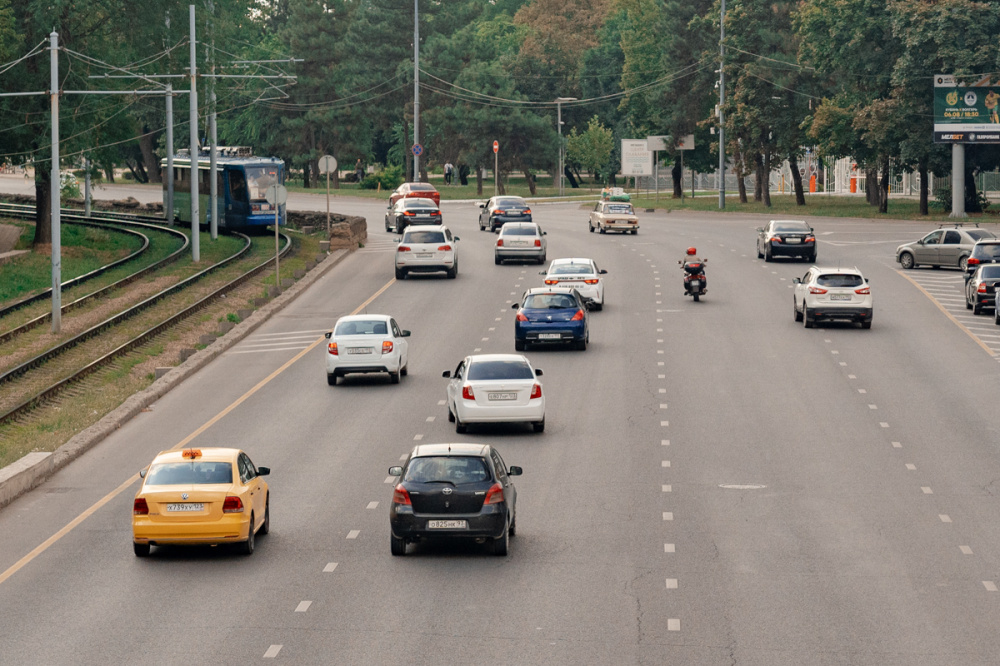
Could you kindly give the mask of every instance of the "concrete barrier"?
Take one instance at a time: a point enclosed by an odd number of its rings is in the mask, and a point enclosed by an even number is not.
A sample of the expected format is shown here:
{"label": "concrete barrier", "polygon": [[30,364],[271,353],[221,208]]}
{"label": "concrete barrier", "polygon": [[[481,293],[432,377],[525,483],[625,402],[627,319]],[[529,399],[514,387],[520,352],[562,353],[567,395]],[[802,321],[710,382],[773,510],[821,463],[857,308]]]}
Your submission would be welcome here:
{"label": "concrete barrier", "polygon": [[293,286],[295,282],[293,278],[282,278],[281,283],[281,288],[283,291]]}
{"label": "concrete barrier", "polygon": [[241,322],[247,319],[253,314],[253,309],[237,309],[237,316]]}
{"label": "concrete barrier", "polygon": [[199,336],[199,344],[207,346],[215,342],[219,338],[215,335],[208,334]]}
{"label": "concrete barrier", "polygon": [[219,322],[218,329],[218,333],[223,335],[229,332],[234,327],[234,323],[225,319],[224,321]]}
{"label": "concrete barrier", "polygon": [[173,366],[168,366],[166,367],[159,367],[155,368],[155,374],[154,372],[155,379],[159,379],[173,369]]}
{"label": "concrete barrier", "polygon": [[296,280],[300,279],[304,276],[306,271],[302,269],[297,269],[293,271],[293,278]]}
{"label": "concrete barrier", "polygon": [[55,471],[53,454],[46,452],[32,452],[0,470],[0,507],[10,503],[13,499],[37,486]]}
{"label": "concrete barrier", "polygon": [[184,363],[187,359],[195,354],[197,350],[193,348],[187,348],[179,350],[179,355],[180,363]]}

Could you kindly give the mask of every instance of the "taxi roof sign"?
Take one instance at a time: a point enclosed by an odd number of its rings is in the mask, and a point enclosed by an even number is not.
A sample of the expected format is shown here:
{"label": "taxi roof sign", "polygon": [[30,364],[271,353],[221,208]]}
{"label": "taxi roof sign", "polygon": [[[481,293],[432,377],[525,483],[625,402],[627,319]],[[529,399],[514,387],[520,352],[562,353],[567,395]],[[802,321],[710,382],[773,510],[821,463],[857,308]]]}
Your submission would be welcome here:
{"label": "taxi roof sign", "polygon": [[199,449],[195,449],[186,449],[182,451],[182,458],[189,458],[193,460],[202,456],[202,451]]}

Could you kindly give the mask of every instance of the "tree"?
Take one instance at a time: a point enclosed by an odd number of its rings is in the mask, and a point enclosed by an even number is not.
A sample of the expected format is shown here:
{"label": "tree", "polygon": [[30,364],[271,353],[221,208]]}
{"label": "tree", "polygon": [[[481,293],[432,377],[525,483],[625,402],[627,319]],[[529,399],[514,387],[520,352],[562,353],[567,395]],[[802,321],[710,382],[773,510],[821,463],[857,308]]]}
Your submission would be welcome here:
{"label": "tree", "polygon": [[578,133],[574,127],[567,138],[566,153],[568,161],[575,163],[594,174],[596,179],[599,175],[607,185],[611,157],[614,145],[614,138],[611,130],[603,126],[596,115],[589,120],[586,132]]}

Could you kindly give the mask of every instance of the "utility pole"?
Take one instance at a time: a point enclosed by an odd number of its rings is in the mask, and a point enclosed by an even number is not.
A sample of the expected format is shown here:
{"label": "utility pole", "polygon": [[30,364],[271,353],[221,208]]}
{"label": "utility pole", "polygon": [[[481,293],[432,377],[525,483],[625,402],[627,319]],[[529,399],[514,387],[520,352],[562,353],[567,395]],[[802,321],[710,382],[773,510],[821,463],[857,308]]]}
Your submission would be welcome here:
{"label": "utility pole", "polygon": [[557,127],[559,138],[558,175],[558,193],[561,197],[564,192],[563,184],[564,168],[564,147],[561,129],[562,125],[561,114],[561,103],[566,102],[576,101],[578,98],[570,97],[558,97],[555,101],[557,105]]}
{"label": "utility pole", "polygon": [[[414,145],[420,145],[419,122],[419,33],[418,6],[419,0],[414,0],[414,122]],[[419,162],[420,158],[418,151],[414,150],[413,161],[414,168],[413,181],[419,183],[420,177]]]}
{"label": "utility pole", "polygon": [[719,106],[718,110],[719,130],[719,209],[725,209],[725,182],[726,168],[724,116],[723,106],[725,99],[724,54],[724,42],[725,0],[721,0],[720,25],[720,54],[719,77]]}
{"label": "utility pole", "polygon": [[192,262],[200,262],[200,238],[199,185],[198,181],[199,177],[198,124],[198,104],[196,79],[197,75],[196,66],[196,46],[195,5],[189,5],[190,57],[190,93],[189,97],[190,129],[190,195]]}
{"label": "utility pole", "polygon": [[[215,71],[214,52],[209,50],[209,46],[206,42],[206,50],[211,66],[211,71],[213,76],[210,80],[210,105],[209,128],[210,154],[210,238],[214,241],[218,236],[218,195],[217,172],[217,137],[216,114]],[[205,0],[209,13],[209,25],[211,29],[212,44],[214,47],[214,3],[210,0]]]}
{"label": "utility pole", "polygon": [[167,84],[165,96],[166,116],[165,141],[167,153],[167,167],[166,176],[167,182],[165,208],[165,214],[168,226],[173,226],[174,222],[174,141],[173,132],[174,128],[173,115],[173,94],[172,85]]}
{"label": "utility pole", "polygon": [[60,210],[61,200],[60,184],[59,123],[59,79],[58,56],[58,34],[54,30],[50,35],[50,103],[51,125],[51,171],[50,175],[51,237],[52,320],[51,329],[52,333],[60,333],[61,329],[61,221]]}

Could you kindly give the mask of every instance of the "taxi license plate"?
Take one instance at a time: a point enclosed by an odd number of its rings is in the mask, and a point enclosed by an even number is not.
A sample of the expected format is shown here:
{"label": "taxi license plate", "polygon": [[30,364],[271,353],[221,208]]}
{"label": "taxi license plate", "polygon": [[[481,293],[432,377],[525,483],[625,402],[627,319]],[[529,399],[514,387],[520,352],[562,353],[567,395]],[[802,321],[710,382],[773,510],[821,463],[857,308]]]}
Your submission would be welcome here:
{"label": "taxi license plate", "polygon": [[831,294],[831,301],[850,301],[852,297],[848,294]]}
{"label": "taxi license plate", "polygon": [[553,339],[557,340],[562,338],[561,334],[557,333],[541,333],[538,335],[539,339]]}
{"label": "taxi license plate", "polygon": [[488,400],[494,401],[497,400],[517,400],[517,392],[496,392],[494,393],[492,392],[487,394]]}
{"label": "taxi license plate", "polygon": [[583,289],[585,287],[585,283],[581,282],[559,282],[557,286],[563,287],[567,287],[579,289]]}
{"label": "taxi license plate", "polygon": [[801,239],[799,238],[787,238],[786,237],[785,242],[789,244],[797,244],[801,243]]}
{"label": "taxi license plate", "polygon": [[204,503],[169,503],[167,506],[167,512],[189,512],[204,511]]}
{"label": "taxi license plate", "polygon": [[468,525],[466,520],[429,520],[427,524],[428,529],[467,529]]}
{"label": "taxi license plate", "polygon": [[346,350],[348,354],[367,354],[371,353],[371,348],[359,347],[350,347]]}

